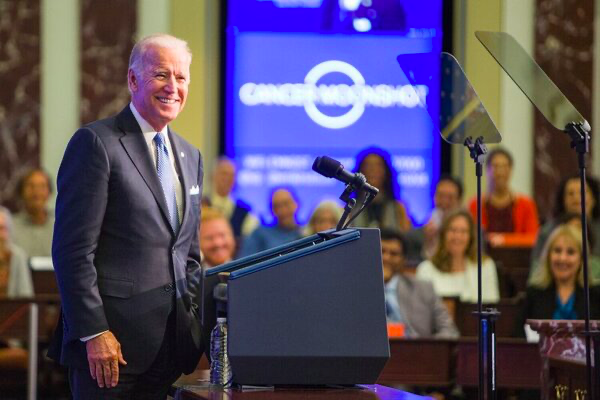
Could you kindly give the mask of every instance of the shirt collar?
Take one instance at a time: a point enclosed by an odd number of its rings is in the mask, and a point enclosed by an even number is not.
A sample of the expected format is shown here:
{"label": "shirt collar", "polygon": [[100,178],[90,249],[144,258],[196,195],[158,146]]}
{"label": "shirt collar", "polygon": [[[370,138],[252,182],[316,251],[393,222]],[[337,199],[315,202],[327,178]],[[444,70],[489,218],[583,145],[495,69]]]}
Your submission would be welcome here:
{"label": "shirt collar", "polygon": [[[141,129],[141,130],[145,137],[151,134],[152,138],[156,135],[157,131],[142,117],[132,102],[130,102],[130,108],[137,122]],[[165,126],[160,132],[166,137],[168,134],[168,126]]]}

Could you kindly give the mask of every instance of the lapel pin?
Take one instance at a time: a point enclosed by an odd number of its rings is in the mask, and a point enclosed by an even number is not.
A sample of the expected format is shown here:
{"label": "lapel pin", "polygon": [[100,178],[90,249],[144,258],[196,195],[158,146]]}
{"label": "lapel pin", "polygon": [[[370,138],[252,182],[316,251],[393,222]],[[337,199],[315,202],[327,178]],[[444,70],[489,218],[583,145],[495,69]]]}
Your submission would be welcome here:
{"label": "lapel pin", "polygon": [[185,155],[184,152],[181,152],[180,154],[182,158],[186,156]]}

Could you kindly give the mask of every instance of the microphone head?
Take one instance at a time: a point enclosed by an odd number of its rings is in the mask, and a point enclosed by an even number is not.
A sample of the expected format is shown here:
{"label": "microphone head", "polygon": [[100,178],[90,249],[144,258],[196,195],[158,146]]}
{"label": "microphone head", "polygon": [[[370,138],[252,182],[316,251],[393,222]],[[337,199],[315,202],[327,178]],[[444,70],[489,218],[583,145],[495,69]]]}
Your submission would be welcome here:
{"label": "microphone head", "polygon": [[342,164],[338,161],[327,156],[321,156],[316,158],[313,164],[312,169],[316,172],[326,177],[331,178],[335,178],[340,170],[344,168]]}

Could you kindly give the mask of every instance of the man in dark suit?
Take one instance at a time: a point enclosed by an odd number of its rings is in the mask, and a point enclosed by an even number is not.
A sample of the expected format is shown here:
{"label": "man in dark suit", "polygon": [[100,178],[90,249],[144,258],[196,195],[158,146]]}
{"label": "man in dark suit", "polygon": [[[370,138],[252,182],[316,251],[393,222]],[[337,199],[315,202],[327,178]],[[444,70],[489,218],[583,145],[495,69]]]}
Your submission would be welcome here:
{"label": "man in dark suit", "polygon": [[394,230],[381,229],[381,237],[382,257],[385,286],[386,307],[388,322],[404,323],[406,336],[413,337],[430,337],[453,338],[458,337],[459,333],[442,300],[436,295],[430,282],[422,281],[409,274],[404,265],[404,250],[406,246],[406,241],[400,233]]}
{"label": "man in dark suit", "polygon": [[88,124],[77,131],[68,144],[58,175],[58,191],[53,248],[53,259],[62,299],[62,321],[57,330],[50,355],[69,368],[69,380],[74,399],[140,398],[147,399],[165,399],[170,386],[180,375],[194,371],[202,351],[198,310],[201,276],[198,231],[203,172],[201,154],[168,127],[185,105],[190,77],[191,52],[184,41],[168,35],[153,35],[143,39],[134,46],[129,63],[128,82],[132,102],[116,116]]}

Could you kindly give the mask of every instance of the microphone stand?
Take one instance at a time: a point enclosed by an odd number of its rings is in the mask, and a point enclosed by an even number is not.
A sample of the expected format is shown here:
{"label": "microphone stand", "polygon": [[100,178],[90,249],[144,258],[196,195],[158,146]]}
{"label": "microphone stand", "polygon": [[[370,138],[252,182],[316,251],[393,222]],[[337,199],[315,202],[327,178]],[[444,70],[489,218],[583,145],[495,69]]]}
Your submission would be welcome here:
{"label": "microphone stand", "polygon": [[[571,122],[567,124],[564,131],[571,139],[571,147],[577,152],[580,175],[581,217],[582,233],[582,251],[584,283],[584,310],[585,330],[584,330],[586,350],[586,373],[588,392],[592,400],[597,400],[600,395],[600,354],[600,331],[592,331],[590,328],[590,310],[588,266],[588,246],[587,227],[586,204],[586,177],[585,154],[589,152],[589,143],[590,139],[589,130],[589,125],[580,123]],[[591,358],[591,340],[594,340],[595,356],[595,367],[593,373]],[[594,381],[598,386],[594,388]]]}
{"label": "microphone stand", "polygon": [[472,314],[479,316],[478,342],[479,368],[479,383],[478,398],[481,400],[496,400],[497,396],[496,377],[496,344],[495,323],[500,314],[495,308],[488,308],[483,311],[482,300],[482,252],[481,189],[482,165],[487,152],[487,148],[484,143],[483,137],[478,137],[474,142],[470,136],[465,139],[464,144],[469,150],[470,156],[475,161],[477,186],[477,258],[478,278],[478,310]]}
{"label": "microphone stand", "polygon": [[345,205],[343,214],[338,223],[336,227],[336,231],[339,231],[343,229],[345,221],[350,213],[356,205],[356,199],[351,197],[351,196],[354,191],[353,185],[348,184],[345,189],[341,196],[339,197],[342,201],[346,203]]}
{"label": "microphone stand", "polygon": [[345,203],[344,211],[342,216],[338,222],[335,232],[345,229],[372,201],[378,193],[378,189],[374,189],[374,193],[371,192],[364,187],[367,182],[363,174],[357,173],[358,180],[354,183],[347,184],[343,193],[339,198]]}

